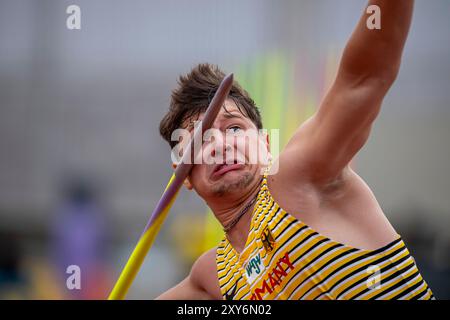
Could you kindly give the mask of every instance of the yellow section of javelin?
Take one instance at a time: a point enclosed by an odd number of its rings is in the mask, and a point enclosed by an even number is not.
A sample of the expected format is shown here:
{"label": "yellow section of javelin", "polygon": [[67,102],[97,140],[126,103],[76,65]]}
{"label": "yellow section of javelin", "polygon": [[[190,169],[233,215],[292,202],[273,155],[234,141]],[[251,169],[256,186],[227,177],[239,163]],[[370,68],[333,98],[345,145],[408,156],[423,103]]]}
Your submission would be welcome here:
{"label": "yellow section of javelin", "polygon": [[[139,240],[123,270],[108,299],[109,300],[120,300],[124,299],[131,285],[155,239],[177,195],[179,191],[177,191],[168,204],[154,222],[144,233]],[[175,178],[175,174],[173,174],[165,190],[166,191]]]}

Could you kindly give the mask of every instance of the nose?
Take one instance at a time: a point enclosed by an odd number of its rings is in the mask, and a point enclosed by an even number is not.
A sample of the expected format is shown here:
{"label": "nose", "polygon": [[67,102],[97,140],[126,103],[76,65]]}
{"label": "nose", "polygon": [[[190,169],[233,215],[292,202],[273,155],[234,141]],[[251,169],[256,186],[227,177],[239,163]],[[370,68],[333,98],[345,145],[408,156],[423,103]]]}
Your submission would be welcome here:
{"label": "nose", "polygon": [[214,137],[214,141],[213,145],[211,149],[211,156],[215,158],[217,157],[221,157],[224,162],[223,156],[229,151],[232,150],[232,146],[228,143],[224,137],[224,136],[223,132],[222,134],[216,134]]}

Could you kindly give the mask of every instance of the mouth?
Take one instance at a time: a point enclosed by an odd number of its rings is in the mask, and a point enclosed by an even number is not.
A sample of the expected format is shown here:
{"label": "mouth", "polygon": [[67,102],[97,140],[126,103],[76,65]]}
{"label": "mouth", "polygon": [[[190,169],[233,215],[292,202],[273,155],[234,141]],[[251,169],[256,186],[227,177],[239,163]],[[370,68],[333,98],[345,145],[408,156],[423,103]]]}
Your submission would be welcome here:
{"label": "mouth", "polygon": [[224,175],[226,173],[231,171],[238,170],[244,167],[245,165],[241,163],[237,163],[235,160],[235,163],[229,164],[220,164],[215,166],[212,174],[212,178],[217,178]]}

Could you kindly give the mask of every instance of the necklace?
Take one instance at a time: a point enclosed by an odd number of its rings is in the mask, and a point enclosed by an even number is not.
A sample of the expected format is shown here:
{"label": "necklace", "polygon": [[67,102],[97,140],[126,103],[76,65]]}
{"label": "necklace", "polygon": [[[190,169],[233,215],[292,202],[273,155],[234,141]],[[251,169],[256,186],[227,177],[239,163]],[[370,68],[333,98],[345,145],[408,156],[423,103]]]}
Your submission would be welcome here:
{"label": "necklace", "polygon": [[226,233],[232,229],[238,222],[241,218],[248,210],[251,206],[256,200],[257,199],[257,195],[255,195],[252,200],[248,202],[238,215],[228,224],[223,228],[224,232]]}

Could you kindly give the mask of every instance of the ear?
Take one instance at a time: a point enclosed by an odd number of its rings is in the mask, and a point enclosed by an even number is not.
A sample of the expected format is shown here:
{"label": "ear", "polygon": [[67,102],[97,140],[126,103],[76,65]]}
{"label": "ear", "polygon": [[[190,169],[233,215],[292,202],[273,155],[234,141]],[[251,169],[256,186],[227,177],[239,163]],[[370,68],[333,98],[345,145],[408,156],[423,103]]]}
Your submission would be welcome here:
{"label": "ear", "polygon": [[187,177],[184,181],[183,183],[185,187],[189,190],[192,190],[193,188],[193,187],[189,179],[189,177]]}
{"label": "ear", "polygon": [[[185,187],[189,190],[192,190],[193,188],[193,187],[189,180],[189,177],[187,177],[184,181],[183,183]],[[177,164],[173,163],[172,166],[174,170],[177,168]]]}
{"label": "ear", "polygon": [[268,154],[268,160],[270,164],[273,159],[270,151],[270,142],[269,135],[267,132],[265,135],[265,141]]}

